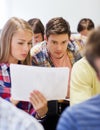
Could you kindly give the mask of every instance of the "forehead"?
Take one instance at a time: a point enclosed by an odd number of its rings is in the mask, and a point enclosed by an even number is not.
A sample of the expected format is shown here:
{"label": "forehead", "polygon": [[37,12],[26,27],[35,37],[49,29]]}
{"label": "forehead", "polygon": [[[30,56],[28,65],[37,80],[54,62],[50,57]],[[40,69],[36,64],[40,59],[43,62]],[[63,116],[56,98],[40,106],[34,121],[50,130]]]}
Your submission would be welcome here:
{"label": "forehead", "polygon": [[62,41],[68,40],[69,38],[68,34],[53,34],[49,36],[48,39],[49,40]]}
{"label": "forehead", "polygon": [[29,37],[29,40],[32,36],[32,35],[31,31],[20,29],[18,30],[14,33],[13,37],[20,38],[28,39]]}
{"label": "forehead", "polygon": [[43,34],[41,33],[34,33],[33,36],[41,36]]}

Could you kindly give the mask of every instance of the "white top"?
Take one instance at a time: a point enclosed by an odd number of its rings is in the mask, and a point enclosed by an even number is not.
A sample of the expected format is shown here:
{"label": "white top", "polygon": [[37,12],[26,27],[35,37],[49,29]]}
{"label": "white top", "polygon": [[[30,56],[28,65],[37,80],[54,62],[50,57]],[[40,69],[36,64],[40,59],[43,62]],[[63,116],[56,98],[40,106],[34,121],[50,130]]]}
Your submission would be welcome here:
{"label": "white top", "polygon": [[42,126],[36,119],[25,112],[17,108],[7,101],[1,98],[0,99],[0,130],[43,130],[43,127]]}

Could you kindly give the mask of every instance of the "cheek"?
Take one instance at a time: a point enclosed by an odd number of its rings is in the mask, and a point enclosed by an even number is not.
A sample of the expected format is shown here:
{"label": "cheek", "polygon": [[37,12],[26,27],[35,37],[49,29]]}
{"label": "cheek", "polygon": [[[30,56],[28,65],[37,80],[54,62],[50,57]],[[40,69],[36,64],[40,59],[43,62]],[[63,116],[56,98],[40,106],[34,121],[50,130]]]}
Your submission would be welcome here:
{"label": "cheek", "polygon": [[56,48],[53,44],[49,44],[49,46],[48,46],[50,51],[54,51]]}
{"label": "cheek", "polygon": [[15,48],[14,47],[11,51],[12,56],[13,55],[16,55],[19,51],[19,49]]}
{"label": "cheek", "polygon": [[18,53],[22,51],[21,47],[18,46],[14,44],[14,46],[12,43],[11,50],[11,55],[13,56],[18,55]]}
{"label": "cheek", "polygon": [[42,38],[41,34],[38,39],[42,39]]}
{"label": "cheek", "polygon": [[43,41],[43,38],[41,36],[40,41]]}
{"label": "cheek", "polygon": [[14,57],[16,54],[16,50],[15,49],[11,49],[11,55]]}
{"label": "cheek", "polygon": [[11,48],[11,52],[10,52],[12,56],[14,54],[15,50],[15,45],[14,47],[12,43]]}
{"label": "cheek", "polygon": [[67,51],[65,50],[67,50],[67,46],[66,44],[63,48],[63,50]]}

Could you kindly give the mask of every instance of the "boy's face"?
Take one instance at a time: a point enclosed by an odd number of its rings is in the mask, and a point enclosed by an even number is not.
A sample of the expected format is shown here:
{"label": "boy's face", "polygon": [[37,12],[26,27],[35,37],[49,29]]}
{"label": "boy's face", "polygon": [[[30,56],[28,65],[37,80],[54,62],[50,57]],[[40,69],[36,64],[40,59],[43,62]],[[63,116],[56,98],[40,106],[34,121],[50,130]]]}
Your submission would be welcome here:
{"label": "boy's face", "polygon": [[43,38],[42,33],[34,33],[32,39],[32,41],[33,45],[34,45],[43,41]]}
{"label": "boy's face", "polygon": [[58,59],[62,58],[63,56],[66,52],[67,46],[68,46],[69,38],[68,34],[52,34],[48,37],[47,42],[47,47],[50,54],[51,55],[55,58]]}

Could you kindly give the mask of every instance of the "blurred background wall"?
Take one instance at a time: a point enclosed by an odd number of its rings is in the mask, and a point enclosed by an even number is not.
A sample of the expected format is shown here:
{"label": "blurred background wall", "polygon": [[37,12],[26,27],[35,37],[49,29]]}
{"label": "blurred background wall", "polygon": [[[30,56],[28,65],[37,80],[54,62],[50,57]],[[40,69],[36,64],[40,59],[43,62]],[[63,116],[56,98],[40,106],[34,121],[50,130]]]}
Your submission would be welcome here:
{"label": "blurred background wall", "polygon": [[44,25],[48,22],[48,20],[54,17],[60,17],[60,16],[64,18],[70,23],[71,29],[74,33],[76,30],[76,28],[78,23],[80,19],[86,17],[91,18],[94,22],[96,26],[100,25],[100,13],[99,15],[100,9],[100,0],[0,0],[0,28],[1,30],[3,26],[8,19],[13,16],[19,17],[24,19],[27,20],[34,17],[40,18]]}

